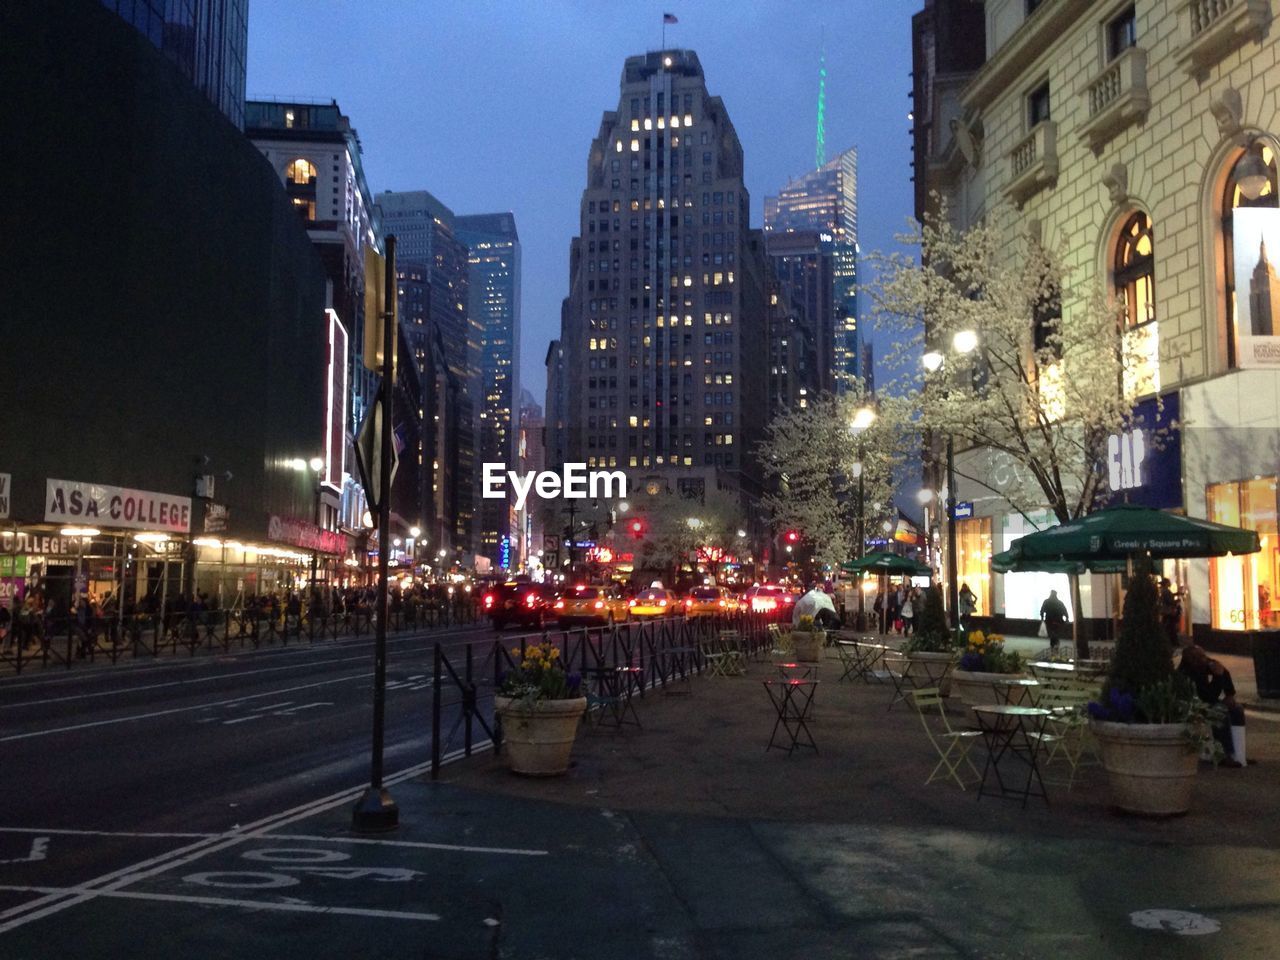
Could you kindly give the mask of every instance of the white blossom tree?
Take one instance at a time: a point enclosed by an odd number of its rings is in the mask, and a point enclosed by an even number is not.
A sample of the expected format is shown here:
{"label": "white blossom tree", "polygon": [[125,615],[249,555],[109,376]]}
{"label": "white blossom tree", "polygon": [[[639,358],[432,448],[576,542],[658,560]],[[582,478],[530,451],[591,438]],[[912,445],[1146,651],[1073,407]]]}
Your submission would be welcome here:
{"label": "white blossom tree", "polygon": [[739,537],[738,532],[744,529],[745,522],[737,495],[716,489],[708,489],[699,497],[689,497],[673,492],[643,497],[637,506],[644,516],[645,530],[639,549],[639,556],[644,566],[677,576],[683,564],[693,562],[699,549],[717,550],[724,554],[737,554],[747,547],[745,538]]}
{"label": "white blossom tree", "polygon": [[[885,522],[896,524],[896,510],[892,504],[895,472],[909,452],[918,449],[907,400],[892,396],[873,398],[863,393],[860,385],[841,397],[822,395],[807,406],[775,417],[768,425],[759,453],[770,492],[763,498],[762,506],[776,528],[796,528],[812,546],[815,563],[832,566],[859,555],[857,536],[860,513],[865,537],[880,533]],[[856,426],[858,411],[868,407],[875,411],[875,419],[866,427]],[[860,473],[862,504],[858,503]]]}
{"label": "white blossom tree", "polygon": [[[916,248],[916,253],[875,257],[879,279],[872,290],[878,329],[892,331],[897,346],[889,361],[898,373],[898,392],[915,398],[921,426],[937,445],[945,437],[967,455],[957,460],[957,474],[1005,499],[1014,510],[1026,516],[1047,509],[1062,523],[1089,513],[1100,499],[1108,437],[1132,427],[1134,396],[1154,390],[1150,345],[1124,329],[1122,307],[1110,304],[1100,290],[1074,282],[1061,257],[1028,234],[1010,230],[1008,209],[992,210],[986,221],[961,232],[949,224],[945,207],[938,218],[900,239]],[[1072,577],[1073,602],[1079,611],[1078,578]]]}

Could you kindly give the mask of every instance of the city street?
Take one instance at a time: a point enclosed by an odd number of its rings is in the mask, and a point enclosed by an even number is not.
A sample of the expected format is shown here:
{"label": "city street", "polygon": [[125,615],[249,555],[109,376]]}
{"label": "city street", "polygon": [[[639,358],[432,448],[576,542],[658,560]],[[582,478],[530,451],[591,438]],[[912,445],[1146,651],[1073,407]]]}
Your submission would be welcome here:
{"label": "city street", "polygon": [[[21,676],[0,683],[0,851],[0,926],[22,911],[35,895],[13,887],[72,886],[201,839],[251,824],[367,782],[371,731],[373,644],[368,637],[314,646]],[[438,641],[450,650],[493,635],[486,625],[389,637],[386,746],[387,776],[419,768],[430,758],[432,647]]]}

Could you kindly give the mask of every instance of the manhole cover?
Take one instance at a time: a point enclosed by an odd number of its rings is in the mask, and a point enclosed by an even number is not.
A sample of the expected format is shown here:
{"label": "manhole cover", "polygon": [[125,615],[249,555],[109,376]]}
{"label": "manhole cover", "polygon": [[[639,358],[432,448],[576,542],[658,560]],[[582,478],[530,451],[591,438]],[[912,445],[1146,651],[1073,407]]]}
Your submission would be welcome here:
{"label": "manhole cover", "polygon": [[1218,933],[1222,927],[1218,921],[1200,914],[1186,911],[1166,909],[1150,909],[1132,912],[1129,917],[1133,925],[1141,929],[1156,930],[1186,936],[1197,936]]}

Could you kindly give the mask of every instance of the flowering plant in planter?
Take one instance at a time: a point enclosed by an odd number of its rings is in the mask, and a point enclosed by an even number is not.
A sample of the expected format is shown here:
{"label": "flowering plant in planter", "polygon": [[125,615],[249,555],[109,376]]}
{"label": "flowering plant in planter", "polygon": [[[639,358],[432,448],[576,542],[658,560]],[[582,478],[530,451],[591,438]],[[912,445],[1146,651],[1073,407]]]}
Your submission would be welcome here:
{"label": "flowering plant in planter", "polygon": [[958,663],[958,669],[965,671],[1004,674],[1017,674],[1023,672],[1024,665],[1020,653],[1004,651],[1004,636],[994,633],[986,634],[982,631],[976,630],[969,633],[966,648]]}
{"label": "flowering plant in planter", "polygon": [[546,700],[567,700],[582,697],[581,675],[567,671],[561,659],[561,650],[549,641],[525,647],[523,654],[519,647],[512,647],[512,653],[521,658],[519,666],[507,672],[502,678],[499,695],[525,703]]}

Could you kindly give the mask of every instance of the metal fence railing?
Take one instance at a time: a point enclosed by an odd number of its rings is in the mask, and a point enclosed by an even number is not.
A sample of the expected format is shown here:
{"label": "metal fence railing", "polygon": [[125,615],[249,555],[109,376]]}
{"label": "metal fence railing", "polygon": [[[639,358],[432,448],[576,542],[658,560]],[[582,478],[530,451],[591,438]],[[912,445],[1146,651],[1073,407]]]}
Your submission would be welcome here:
{"label": "metal fence railing", "polygon": [[640,668],[638,694],[642,698],[648,690],[703,672],[705,652],[726,641],[722,632],[732,631],[741,654],[753,658],[773,647],[767,630],[768,618],[744,612],[721,616],[691,619],[669,618],[499,637],[445,646],[438,642],[434,645],[432,712],[432,777],[437,777],[443,756],[456,748],[458,737],[463,755],[470,756],[475,749],[501,745],[501,728],[493,710],[493,698],[507,672],[518,665],[530,645],[551,643],[561,651],[560,657],[569,672],[583,674],[620,665]]}
{"label": "metal fence railing", "polygon": [[[306,644],[373,635],[375,625],[372,610],[363,607],[341,613],[313,614],[263,610],[229,610],[116,617],[15,619],[0,649],[0,675],[7,669],[20,673],[34,666],[71,668],[76,665],[168,656],[222,653],[275,645]],[[477,604],[467,596],[451,602],[406,603],[388,614],[388,632],[396,634],[413,633],[478,623]]]}

